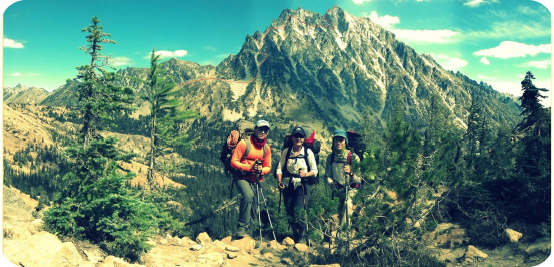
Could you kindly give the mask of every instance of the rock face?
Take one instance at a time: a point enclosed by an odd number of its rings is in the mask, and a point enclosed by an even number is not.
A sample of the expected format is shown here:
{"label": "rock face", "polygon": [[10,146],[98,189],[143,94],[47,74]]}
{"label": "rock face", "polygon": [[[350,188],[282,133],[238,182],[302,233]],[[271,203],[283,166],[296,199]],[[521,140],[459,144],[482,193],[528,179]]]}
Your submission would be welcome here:
{"label": "rock face", "polygon": [[20,103],[33,104],[37,104],[43,101],[49,94],[49,92],[42,88],[32,87],[27,87],[24,85],[19,84],[15,87],[11,87],[3,86],[3,99],[4,103]]}
{"label": "rock face", "polygon": [[[444,70],[430,55],[420,55],[404,43],[396,40],[395,35],[366,18],[353,16],[337,6],[323,15],[300,8],[296,10],[285,9],[277,19],[263,32],[256,32],[246,37],[241,49],[236,55],[231,55],[216,66],[203,66],[193,62],[172,59],[160,64],[160,69],[165,70],[168,78],[185,88],[182,100],[191,109],[210,119],[236,120],[248,116],[283,117],[296,117],[301,123],[315,117],[316,124],[342,125],[347,128],[364,119],[376,127],[382,127],[392,113],[393,104],[399,101],[403,102],[407,121],[418,128],[428,124],[431,98],[436,97],[440,106],[445,108],[456,125],[462,128],[472,100],[477,100],[491,123],[496,126],[517,120],[520,110],[511,97],[499,93],[486,84],[480,84],[465,75]],[[121,78],[119,85],[132,87],[138,96],[147,88],[135,81],[131,77],[146,78],[147,68],[127,68],[117,71]],[[42,103],[46,105],[71,105],[77,102],[68,98],[68,91],[76,91],[76,82],[71,81],[48,96]],[[300,112],[303,116],[292,116]]]}

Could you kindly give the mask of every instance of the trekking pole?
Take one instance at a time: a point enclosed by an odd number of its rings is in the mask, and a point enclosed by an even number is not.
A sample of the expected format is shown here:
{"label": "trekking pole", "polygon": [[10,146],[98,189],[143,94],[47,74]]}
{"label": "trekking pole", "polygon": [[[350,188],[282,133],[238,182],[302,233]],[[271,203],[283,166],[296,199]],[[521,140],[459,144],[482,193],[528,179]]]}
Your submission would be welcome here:
{"label": "trekking pole", "polygon": [[[306,203],[305,192],[305,188],[303,183],[301,183],[302,189],[303,201],[305,213],[306,230],[307,232],[308,228],[308,222]],[[301,168],[300,167],[299,174],[301,170],[304,170]]]}
{"label": "trekking pole", "polygon": [[263,241],[262,240],[262,230],[261,219],[260,208],[259,187],[259,183],[260,175],[258,174],[257,173],[256,178],[257,178],[256,185],[257,204],[257,209],[259,222],[260,240],[260,248],[261,246]]}
{"label": "trekking pole", "polygon": [[275,241],[277,241],[276,238],[275,233],[270,216],[269,214],[268,207],[265,197],[263,193],[263,188],[260,187],[260,190],[262,197],[263,200],[266,208],[266,213],[267,213],[270,224],[274,238]]}
{"label": "trekking pole", "polygon": [[281,206],[282,190],[280,187],[280,184],[279,186],[279,200],[278,215],[277,228],[279,228],[280,217],[281,209],[280,210]]}

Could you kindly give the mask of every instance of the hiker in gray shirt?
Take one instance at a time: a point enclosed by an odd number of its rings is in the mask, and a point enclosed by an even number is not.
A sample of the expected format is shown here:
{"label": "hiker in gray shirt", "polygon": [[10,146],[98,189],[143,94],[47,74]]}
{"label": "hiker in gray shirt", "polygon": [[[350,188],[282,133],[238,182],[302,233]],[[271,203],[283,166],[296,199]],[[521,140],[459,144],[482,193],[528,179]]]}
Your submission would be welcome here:
{"label": "hiker in gray shirt", "polygon": [[[350,225],[351,216],[353,212],[352,201],[353,196],[357,193],[356,187],[351,185],[361,184],[361,176],[359,173],[355,173],[352,167],[352,162],[359,163],[360,161],[359,157],[354,153],[346,149],[348,142],[346,131],[342,129],[339,129],[334,132],[333,136],[332,153],[327,157],[326,164],[326,172],[325,172],[328,184],[334,190],[334,195],[339,197],[339,207],[338,209],[340,225],[347,223]],[[348,190],[345,190],[345,186],[349,186]],[[348,196],[346,196],[346,191],[348,191]]]}

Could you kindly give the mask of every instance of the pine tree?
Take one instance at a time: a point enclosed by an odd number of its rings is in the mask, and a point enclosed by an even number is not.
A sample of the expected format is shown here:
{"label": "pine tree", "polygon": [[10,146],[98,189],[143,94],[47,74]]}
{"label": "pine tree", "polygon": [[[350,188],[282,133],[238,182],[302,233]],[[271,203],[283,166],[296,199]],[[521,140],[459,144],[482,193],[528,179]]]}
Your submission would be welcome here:
{"label": "pine tree", "polygon": [[180,92],[179,88],[173,83],[161,76],[161,70],[158,69],[158,63],[160,56],[155,53],[154,48],[151,54],[151,66],[148,74],[147,81],[143,81],[149,86],[149,90],[141,97],[150,104],[150,139],[149,166],[147,172],[148,189],[150,189],[155,186],[155,173],[161,171],[160,165],[156,161],[157,158],[166,154],[174,147],[185,147],[191,145],[184,140],[188,137],[183,134],[179,135],[179,124],[184,120],[198,117],[197,113],[193,111],[183,111],[178,109],[181,105],[178,99],[178,95]]}
{"label": "pine tree", "polygon": [[132,97],[132,91],[127,88],[123,89],[113,85],[116,75],[107,71],[103,68],[107,63],[107,57],[101,56],[102,43],[116,43],[103,37],[110,35],[102,32],[102,27],[97,24],[101,21],[93,16],[92,25],[82,30],[90,33],[87,37],[90,46],[81,47],[91,58],[91,64],[78,67],[79,95],[80,110],[82,119],[81,137],[78,145],[67,149],[66,154],[72,168],[62,179],[66,186],[62,190],[55,198],[57,200],[54,206],[45,213],[45,227],[58,235],[89,239],[96,243],[104,243],[109,253],[134,260],[150,247],[146,242],[157,226],[158,212],[154,205],[142,202],[125,186],[125,182],[134,175],[122,169],[118,162],[130,160],[133,155],[121,153],[116,147],[117,141],[114,137],[104,138],[99,131],[103,126],[111,124],[117,112],[127,110]]}
{"label": "pine tree", "polygon": [[551,134],[550,109],[543,107],[540,103],[541,98],[545,98],[540,94],[548,89],[538,88],[532,83],[532,79],[535,79],[531,72],[527,72],[525,79],[521,82],[523,94],[519,99],[521,102],[523,120],[517,126],[515,130],[516,134],[522,137],[517,144],[519,152],[516,163],[516,171],[520,179],[523,180],[523,187],[521,193],[521,203],[526,211],[527,218],[533,221],[540,221],[544,222],[550,214],[550,195],[551,185],[550,181],[551,173]]}

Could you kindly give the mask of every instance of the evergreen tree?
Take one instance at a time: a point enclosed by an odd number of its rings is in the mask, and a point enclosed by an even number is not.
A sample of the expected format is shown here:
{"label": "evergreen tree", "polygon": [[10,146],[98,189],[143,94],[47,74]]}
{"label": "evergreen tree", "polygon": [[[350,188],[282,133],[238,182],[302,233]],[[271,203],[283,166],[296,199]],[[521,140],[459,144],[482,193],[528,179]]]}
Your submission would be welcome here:
{"label": "evergreen tree", "polygon": [[532,83],[532,79],[535,79],[531,72],[527,72],[525,79],[521,82],[523,94],[519,99],[521,102],[523,120],[517,126],[515,130],[518,136],[522,137],[517,145],[519,151],[516,163],[516,173],[523,182],[523,188],[521,188],[521,205],[526,212],[527,218],[535,222],[540,221],[544,222],[550,215],[550,195],[551,185],[550,181],[551,173],[551,134],[550,109],[543,107],[540,103],[540,99],[545,97],[540,92],[546,92],[548,89],[538,88]]}
{"label": "evergreen tree", "polygon": [[155,172],[162,170],[155,159],[166,154],[174,147],[186,147],[191,144],[184,141],[188,137],[183,134],[179,135],[179,124],[184,120],[198,117],[195,111],[183,111],[178,109],[181,105],[178,99],[178,95],[180,92],[179,88],[173,83],[161,76],[161,72],[158,68],[158,63],[160,56],[155,53],[155,48],[151,54],[151,66],[148,74],[147,81],[143,81],[149,86],[149,90],[141,97],[150,104],[150,139],[149,166],[147,172],[148,189],[155,187]]}
{"label": "evergreen tree", "polygon": [[123,154],[116,148],[117,140],[113,138],[104,138],[99,132],[103,125],[113,122],[114,114],[128,109],[128,105],[132,99],[131,90],[127,88],[123,89],[113,85],[116,75],[103,69],[107,62],[107,58],[101,55],[102,43],[116,43],[103,37],[110,35],[102,32],[102,27],[97,24],[101,21],[93,16],[92,25],[82,30],[90,33],[86,40],[91,44],[80,48],[91,57],[91,64],[78,67],[79,91],[79,101],[82,120],[81,136],[79,145],[67,149],[67,157],[72,168],[62,179],[66,185],[61,191],[54,206],[45,213],[45,227],[58,235],[86,238],[96,243],[103,243],[110,254],[135,260],[150,247],[146,242],[157,227],[158,212],[154,205],[142,202],[125,186],[125,182],[134,175],[123,170],[118,161],[129,161],[133,155]]}

